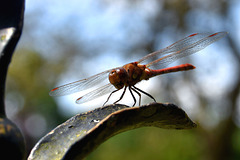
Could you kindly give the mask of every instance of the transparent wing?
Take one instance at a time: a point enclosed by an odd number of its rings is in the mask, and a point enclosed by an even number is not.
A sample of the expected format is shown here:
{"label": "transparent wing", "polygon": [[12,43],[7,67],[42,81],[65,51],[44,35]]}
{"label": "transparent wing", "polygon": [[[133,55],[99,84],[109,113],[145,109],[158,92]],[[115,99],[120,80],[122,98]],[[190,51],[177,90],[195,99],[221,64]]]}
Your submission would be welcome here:
{"label": "transparent wing", "polygon": [[108,78],[108,74],[112,69],[105,71],[90,77],[86,79],[84,79],[74,82],[57,87],[51,90],[49,93],[50,96],[61,96],[70,94],[88,89],[97,85]]}
{"label": "transparent wing", "polygon": [[104,95],[113,91],[117,89],[110,83],[108,84],[103,86],[84,95],[76,100],[76,103],[79,104],[84,103],[86,102],[94,99]]}
{"label": "transparent wing", "polygon": [[225,36],[228,32],[219,32],[214,34],[206,33],[196,33],[184,38],[185,39],[180,40],[169,46],[165,48],[155,52],[149,54],[138,61],[140,63],[142,63],[150,59],[158,59],[154,61],[147,64],[148,67],[152,66],[153,67],[161,68],[165,67],[174,61],[180,58],[190,55],[203,49],[212,43],[220,39]]}

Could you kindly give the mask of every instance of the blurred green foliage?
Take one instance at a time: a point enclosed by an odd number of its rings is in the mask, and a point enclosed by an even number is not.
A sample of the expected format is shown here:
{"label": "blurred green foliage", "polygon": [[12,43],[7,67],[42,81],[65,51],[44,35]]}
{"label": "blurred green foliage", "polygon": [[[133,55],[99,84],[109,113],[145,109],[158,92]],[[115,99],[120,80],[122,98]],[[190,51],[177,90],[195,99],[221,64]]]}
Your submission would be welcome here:
{"label": "blurred green foliage", "polygon": [[[9,69],[7,83],[7,108],[9,115],[21,128],[24,133],[27,140],[27,146],[29,151],[33,146],[39,138],[39,136],[44,136],[48,132],[59,124],[63,122],[67,119],[57,111],[58,109],[56,103],[48,94],[51,82],[56,80],[55,74],[61,72],[62,69],[61,66],[51,63],[46,63],[47,61],[38,53],[32,50],[23,49],[16,52],[13,58]],[[34,123],[30,125],[34,128],[30,128],[25,124],[32,115],[39,115],[46,122],[43,124],[38,124],[44,126],[34,126]],[[43,130],[40,134],[34,135],[34,131],[39,127]],[[33,132],[30,131],[33,130]]]}
{"label": "blurred green foliage", "polygon": [[[237,40],[231,42],[232,37],[237,31],[238,27],[235,24],[232,18],[230,5],[234,6],[231,1],[179,1],[175,0],[169,1],[154,1],[154,7],[160,6],[156,12],[151,12],[151,8],[143,26],[135,26],[135,20],[138,20],[140,14],[135,16],[121,26],[124,30],[120,30],[126,33],[127,38],[118,43],[122,35],[108,35],[107,38],[114,37],[118,37],[116,39],[107,41],[98,37],[91,41],[85,37],[72,32],[78,30],[82,35],[84,23],[78,26],[74,24],[81,18],[71,17],[63,24],[50,23],[49,19],[41,21],[40,19],[48,9],[32,12],[25,19],[25,39],[20,39],[24,43],[21,47],[17,48],[9,68],[7,80],[6,108],[8,116],[20,127],[26,139],[28,150],[29,152],[39,139],[51,130],[69,118],[60,113],[56,101],[48,95],[49,90],[56,86],[62,74],[66,73],[70,65],[74,63],[78,65],[73,71],[79,71],[76,73],[86,73],[85,67],[83,62],[91,59],[95,63],[96,59],[94,56],[101,55],[109,46],[112,59],[112,49],[122,46],[123,56],[129,58],[132,53],[140,52],[140,53],[153,51],[160,40],[164,45],[168,39],[176,38],[176,33],[184,33],[190,30],[198,31],[204,28],[205,31],[222,29],[220,26],[233,33],[229,35],[229,49],[234,61],[229,63],[235,69],[230,72],[235,74],[232,83],[228,84],[228,88],[222,92],[224,94],[214,99],[214,100],[205,93],[197,81],[200,76],[193,75],[178,74],[178,78],[172,77],[166,79],[155,85],[156,91],[162,99],[178,99],[176,90],[178,89],[174,84],[184,81],[177,86],[188,86],[192,92],[190,94],[197,99],[198,104],[192,106],[196,112],[192,118],[200,123],[197,129],[185,131],[173,130],[166,130],[155,128],[142,128],[120,134],[113,137],[98,148],[86,158],[87,160],[98,159],[127,159],[183,159],[220,160],[218,159],[235,160],[240,159],[240,130],[236,124],[236,120],[239,115],[237,108],[239,104],[239,63],[238,58],[239,51],[235,44],[239,44]],[[125,1],[127,5],[123,5],[122,14],[134,12],[136,8],[140,6],[140,1]],[[117,1],[107,1],[103,0],[90,7],[98,6],[100,11],[105,11],[104,9],[116,6]],[[48,32],[39,32],[44,35],[37,33],[41,38],[35,38],[34,32],[40,30],[44,30],[43,23],[50,25]],[[142,35],[146,37],[134,37],[146,30],[149,31]],[[176,100],[176,104],[183,108],[180,100]],[[44,49],[40,51],[33,47],[39,46]],[[104,28],[106,24],[95,24],[93,25],[98,25]],[[41,44],[42,40],[46,41],[46,45]],[[211,66],[210,69],[215,70],[216,66]],[[193,102],[190,98],[186,103]],[[100,29],[94,32],[101,33]],[[80,16],[85,18],[85,14]],[[132,48],[127,45],[133,45]],[[80,40],[75,39],[79,37]]]}
{"label": "blurred green foliage", "polygon": [[151,159],[151,160],[158,159],[166,159],[171,160],[182,159],[186,160],[199,159],[204,159],[204,153],[203,155],[204,148],[199,136],[196,135],[194,130],[165,130],[157,128],[152,128],[148,127],[146,128],[142,128],[126,132],[116,136],[104,143],[95,151],[86,158],[88,160],[96,159],[101,160],[106,159],[119,160],[123,158],[127,160],[134,159],[142,160]]}

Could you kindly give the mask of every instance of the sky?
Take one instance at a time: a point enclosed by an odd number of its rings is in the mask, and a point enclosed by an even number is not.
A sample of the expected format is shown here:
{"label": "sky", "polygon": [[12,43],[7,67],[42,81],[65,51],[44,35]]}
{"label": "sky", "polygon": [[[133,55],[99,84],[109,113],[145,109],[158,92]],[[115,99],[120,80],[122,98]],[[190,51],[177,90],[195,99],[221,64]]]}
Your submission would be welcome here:
{"label": "sky", "polygon": [[[132,61],[139,59],[148,52],[129,56],[128,59],[122,55],[127,49],[139,43],[144,43],[141,39],[146,38],[146,42],[150,40],[146,34],[151,34],[150,28],[145,24],[145,20],[151,18],[157,10],[161,10],[161,6],[156,6],[156,0],[149,1],[145,0],[135,6],[130,10],[126,10],[127,1],[118,1],[107,7],[100,1],[91,0],[83,1],[73,0],[70,2],[66,0],[59,1],[55,0],[50,1],[44,0],[33,0],[35,1],[26,0],[25,25],[28,30],[32,23],[37,23],[37,27],[31,30],[31,36],[35,38],[32,42],[35,47],[44,57],[53,58],[59,50],[57,48],[52,55],[48,54],[51,47],[60,48],[54,39],[48,39],[48,33],[52,32],[56,34],[61,28],[66,27],[70,21],[72,26],[67,32],[71,40],[77,43],[78,41],[84,44],[85,49],[92,51],[93,56],[84,62],[84,66],[91,69],[84,72],[83,75],[74,73],[78,68],[78,59],[74,60],[68,70],[59,81],[59,85],[79,80],[111,68],[121,66]],[[229,64],[233,59],[228,48],[224,47],[226,41],[220,40],[205,49],[199,53],[192,55],[193,63],[197,68],[195,75],[202,75],[193,78],[202,86],[203,90],[207,96],[212,97],[217,93],[221,95],[231,85],[234,80],[234,72],[228,72],[235,70]],[[61,112],[72,114],[93,109],[88,107],[92,102],[79,105],[74,102],[81,95],[77,94],[56,98],[58,104],[59,104]],[[167,29],[159,39],[159,44],[156,44],[154,49],[161,49],[190,34],[197,32],[208,32],[202,26],[195,26],[189,27],[189,32],[183,35],[174,36],[177,32],[173,33],[171,29]],[[232,1],[232,8],[231,12],[232,18],[235,22],[239,29],[240,20],[238,16],[240,13],[240,3],[237,1]],[[161,82],[160,78],[155,78],[148,81],[145,81],[138,85],[142,89],[150,93],[154,87],[152,84]],[[217,24],[217,20],[209,21],[209,25],[216,25],[216,31],[221,31],[225,29]],[[23,31],[22,42],[20,41],[20,47],[25,45],[29,35],[26,35]],[[102,98],[93,101],[99,106],[104,103],[106,96]],[[94,53],[94,48],[100,46],[106,49],[99,53]],[[235,34],[239,42],[240,32],[235,28],[236,32],[228,31],[231,34]],[[178,90],[179,94],[186,93],[189,88],[182,88]],[[191,13],[206,17],[205,13],[196,11]],[[122,102],[131,105],[133,101],[125,98]],[[182,101],[186,101],[192,95],[187,95],[182,98]],[[34,12],[39,12],[38,17],[32,17]],[[133,31],[130,36],[125,27]],[[193,108],[188,108],[190,113],[194,114]],[[212,68],[212,63],[215,63],[216,68]],[[117,93],[114,99],[119,96],[121,92]],[[196,101],[191,104],[187,106],[193,106]],[[179,61],[170,65],[179,64]],[[129,92],[125,97],[130,97]],[[189,22],[190,24],[197,22]],[[88,67],[93,65],[96,67]],[[64,106],[72,106],[71,108]],[[131,17],[131,19],[124,17]]]}

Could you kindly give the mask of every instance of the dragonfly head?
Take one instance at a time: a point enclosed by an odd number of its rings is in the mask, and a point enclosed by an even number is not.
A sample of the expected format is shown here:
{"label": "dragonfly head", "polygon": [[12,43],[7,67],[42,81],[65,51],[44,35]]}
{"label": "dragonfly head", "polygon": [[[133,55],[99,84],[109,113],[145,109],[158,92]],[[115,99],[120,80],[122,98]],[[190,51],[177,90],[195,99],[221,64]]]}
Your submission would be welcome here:
{"label": "dragonfly head", "polygon": [[112,85],[115,85],[113,86],[117,89],[122,89],[125,85],[126,84],[128,79],[128,75],[127,71],[123,68],[116,68],[118,69],[113,69],[109,74],[109,80]]}

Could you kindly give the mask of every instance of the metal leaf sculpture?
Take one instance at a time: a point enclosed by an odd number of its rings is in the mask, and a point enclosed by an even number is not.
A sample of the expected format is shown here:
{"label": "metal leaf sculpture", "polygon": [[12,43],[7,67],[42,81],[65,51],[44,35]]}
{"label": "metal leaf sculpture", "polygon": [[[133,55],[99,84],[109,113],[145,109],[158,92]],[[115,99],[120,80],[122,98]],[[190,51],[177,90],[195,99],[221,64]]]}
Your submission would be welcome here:
{"label": "metal leaf sculpture", "polygon": [[130,107],[123,105],[118,104],[105,106],[88,112],[79,114],[71,118],[64,123],[60,125],[53,130],[40,140],[33,149],[29,157],[29,160],[38,159],[38,160],[45,159],[81,159],[85,157],[102,143],[111,137],[122,132],[130,130],[137,128],[149,126],[157,127],[167,129],[191,129],[196,127],[195,123],[191,121],[185,112],[180,108],[173,104],[151,103],[152,104],[145,105],[138,107]]}

